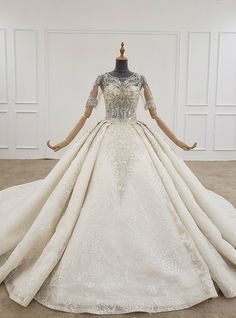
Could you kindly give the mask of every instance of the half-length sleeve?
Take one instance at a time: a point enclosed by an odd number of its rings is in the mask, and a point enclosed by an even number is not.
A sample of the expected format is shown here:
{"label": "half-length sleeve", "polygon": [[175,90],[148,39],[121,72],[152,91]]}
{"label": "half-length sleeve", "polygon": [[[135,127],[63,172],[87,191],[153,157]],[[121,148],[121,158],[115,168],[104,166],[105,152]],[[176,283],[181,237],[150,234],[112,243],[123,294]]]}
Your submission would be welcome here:
{"label": "half-length sleeve", "polygon": [[101,83],[102,75],[98,75],[94,83],[93,84],[92,88],[86,102],[85,107],[87,107],[96,108],[99,103],[101,95],[102,95]]}
{"label": "half-length sleeve", "polygon": [[141,95],[144,106],[145,111],[146,110],[150,109],[154,110],[158,109],[156,107],[156,102],[152,94],[152,92],[149,85],[147,80],[145,76],[143,75],[142,74],[141,81],[142,79],[142,84]]}

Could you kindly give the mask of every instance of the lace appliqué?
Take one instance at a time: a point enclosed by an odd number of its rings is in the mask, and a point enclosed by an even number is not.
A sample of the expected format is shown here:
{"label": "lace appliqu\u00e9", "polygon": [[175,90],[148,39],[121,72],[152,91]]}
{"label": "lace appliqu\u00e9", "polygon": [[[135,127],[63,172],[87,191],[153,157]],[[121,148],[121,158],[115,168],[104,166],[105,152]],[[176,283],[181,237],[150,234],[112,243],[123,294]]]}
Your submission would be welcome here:
{"label": "lace appliqu\u00e9", "polygon": [[[214,293],[215,291],[212,280],[211,281],[210,274],[208,268],[206,264],[202,258],[191,237],[187,230],[181,221],[173,206],[173,205],[168,197],[168,194],[161,180],[163,192],[162,194],[165,199],[167,204],[173,212],[172,216],[173,216],[176,225],[182,241],[186,248],[189,252],[190,257],[193,264],[193,270],[198,273],[201,284],[202,292],[205,296],[212,292]],[[154,149],[156,149],[158,143],[151,131],[145,124],[144,126],[150,131],[151,135],[150,134],[148,138],[148,135],[144,128],[145,135],[150,141]],[[164,256],[164,261],[172,259],[164,254],[162,257],[160,254],[160,261]],[[142,126],[142,123],[139,122],[139,125]]]}
{"label": "lace appliqu\u00e9", "polygon": [[95,108],[98,104],[98,102],[97,98],[95,98],[91,96],[91,97],[88,98],[86,102],[86,105],[84,106],[89,107]]}
{"label": "lace appliqu\u00e9", "polygon": [[154,100],[154,98],[153,98],[149,100],[144,104],[144,108],[145,110],[150,109],[156,109],[156,104]]}
{"label": "lace appliqu\u00e9", "polygon": [[[146,110],[151,109],[156,110],[156,102],[153,96],[151,91],[147,80],[145,76],[143,75],[141,75],[141,81],[143,90],[141,95],[144,103],[144,109]],[[146,94],[146,99],[144,96],[144,90]]]}
{"label": "lace appliqu\u00e9", "polygon": [[126,187],[128,183],[129,178],[131,177],[134,165],[138,158],[138,154],[140,153],[140,148],[133,138],[135,134],[134,128],[129,124],[117,124],[113,123],[109,128],[107,132],[108,136],[106,143],[107,153],[108,160],[111,162],[115,178],[117,183],[117,187],[119,195],[120,204],[122,203],[122,199],[126,191]]}
{"label": "lace appliqu\u00e9", "polygon": [[98,75],[95,81],[91,90],[88,98],[86,102],[85,107],[87,107],[96,108],[99,103],[102,92],[100,87],[101,83],[102,75]]}
{"label": "lace appliqu\u00e9", "polygon": [[[153,97],[147,81],[146,77],[137,73],[134,73],[130,76],[121,78],[114,76],[107,72],[97,76],[92,89],[88,98],[86,102],[86,107],[96,108],[99,103],[102,92],[104,97],[106,110],[106,115],[105,119],[115,118],[120,121],[127,120],[136,119],[136,110],[138,102],[140,95],[141,95],[144,105],[144,110],[151,109],[156,109],[156,103]],[[146,93],[147,97],[144,97],[143,89],[146,89]],[[144,88],[144,85],[147,85],[147,88]]]}
{"label": "lace appliqu\u00e9", "polygon": [[120,78],[110,75],[109,73],[105,73],[102,81],[103,93],[105,102],[106,110],[106,119],[116,118],[116,119],[121,121],[126,120],[136,120],[136,110],[140,93],[141,83],[141,78],[139,74],[135,73],[128,77],[124,78]]}

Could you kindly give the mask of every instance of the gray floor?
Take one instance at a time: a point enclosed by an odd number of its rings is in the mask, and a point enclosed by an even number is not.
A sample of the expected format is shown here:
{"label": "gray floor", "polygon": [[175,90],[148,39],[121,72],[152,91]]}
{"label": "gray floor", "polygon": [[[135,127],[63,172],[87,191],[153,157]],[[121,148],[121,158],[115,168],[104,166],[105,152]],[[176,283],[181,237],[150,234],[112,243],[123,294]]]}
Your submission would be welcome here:
{"label": "gray floor", "polygon": [[[226,162],[187,162],[188,165],[206,187],[222,195],[236,206],[236,161]],[[44,178],[57,162],[56,160],[0,160],[0,190],[11,186],[32,181],[39,179]],[[184,310],[154,314],[150,315],[154,317],[173,318],[181,317],[186,318],[217,318],[221,317],[230,318],[236,318],[236,297],[232,299],[226,299],[221,295],[216,299],[210,299],[192,307]],[[96,315],[89,314],[72,314],[51,310],[41,305],[34,301],[26,308],[21,306],[9,299],[5,286],[1,283],[0,288],[0,318],[34,318],[38,317],[42,318],[47,317],[92,317]],[[126,315],[128,317],[150,317],[149,313],[131,313]],[[125,315],[114,315],[114,317],[124,317]],[[101,314],[96,316],[101,317]],[[108,315],[103,316],[108,318]]]}

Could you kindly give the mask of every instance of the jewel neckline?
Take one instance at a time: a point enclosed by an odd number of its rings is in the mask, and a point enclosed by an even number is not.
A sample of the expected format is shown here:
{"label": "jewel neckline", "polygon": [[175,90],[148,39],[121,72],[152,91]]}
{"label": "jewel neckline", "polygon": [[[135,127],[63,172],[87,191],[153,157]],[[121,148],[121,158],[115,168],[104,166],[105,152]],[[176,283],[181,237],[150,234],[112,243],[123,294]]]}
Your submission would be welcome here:
{"label": "jewel neckline", "polygon": [[120,80],[125,79],[126,80],[130,78],[136,74],[134,71],[133,74],[129,76],[125,77],[119,77],[111,75],[108,71],[107,73],[108,75],[116,79]]}

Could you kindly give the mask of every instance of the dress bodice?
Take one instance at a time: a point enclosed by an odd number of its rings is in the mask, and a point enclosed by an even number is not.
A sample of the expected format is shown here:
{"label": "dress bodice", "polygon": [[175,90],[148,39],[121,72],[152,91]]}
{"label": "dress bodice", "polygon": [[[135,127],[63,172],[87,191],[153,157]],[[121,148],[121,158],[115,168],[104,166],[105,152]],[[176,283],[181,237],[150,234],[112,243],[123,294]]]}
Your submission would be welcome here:
{"label": "dress bodice", "polygon": [[101,80],[101,86],[103,93],[105,103],[106,113],[106,119],[115,118],[122,121],[125,120],[136,120],[136,110],[140,94],[140,90],[142,85],[142,80],[140,75],[134,73],[130,76],[124,78],[120,78],[113,76],[108,73],[105,73]]}
{"label": "dress bodice", "polygon": [[[133,73],[132,75],[125,77],[120,78],[114,76],[107,72],[97,76],[89,97],[87,101],[86,106],[91,107],[96,107],[99,101],[99,97],[102,93],[104,98],[106,114],[104,119],[122,122],[125,121],[136,121],[136,111],[138,103],[142,88],[148,85],[145,76],[137,73]],[[151,108],[156,108],[154,100],[149,92],[149,97],[146,101],[144,108],[146,109]]]}

